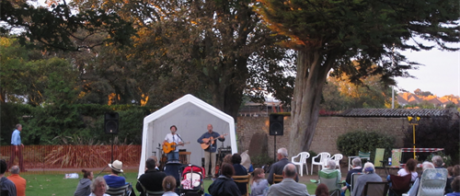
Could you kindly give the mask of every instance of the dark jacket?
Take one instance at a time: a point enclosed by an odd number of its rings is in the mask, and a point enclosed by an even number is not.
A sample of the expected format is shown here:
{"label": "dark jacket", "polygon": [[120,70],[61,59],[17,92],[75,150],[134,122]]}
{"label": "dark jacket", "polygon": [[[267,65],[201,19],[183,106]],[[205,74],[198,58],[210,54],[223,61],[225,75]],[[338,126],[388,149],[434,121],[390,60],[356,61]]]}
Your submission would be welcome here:
{"label": "dark jacket", "polygon": [[362,168],[357,168],[359,169],[353,169],[349,171],[348,172],[346,178],[346,182],[351,185],[352,181],[351,183],[351,178],[352,174],[356,173],[360,173],[362,172]]}
{"label": "dark jacket", "polygon": [[[248,173],[245,167],[240,164],[233,164],[233,166],[235,171],[235,175],[248,175]],[[245,183],[240,183],[234,182],[237,184],[238,188],[239,189],[241,194],[244,195],[247,193],[247,184]]]}
{"label": "dark jacket", "polygon": [[140,192],[141,192],[140,196],[145,196],[145,192],[140,184],[141,183],[147,190],[152,191],[163,191],[162,184],[163,180],[166,176],[167,175],[163,172],[154,169],[152,170],[147,170],[144,174],[140,176],[136,185],[136,189]]}
{"label": "dark jacket", "polygon": [[240,196],[241,194],[235,182],[231,179],[225,176],[221,175],[209,186],[208,191],[212,196]]}
{"label": "dark jacket", "polygon": [[[269,184],[273,184],[273,173],[274,173],[278,175],[282,175],[284,167],[289,163],[292,163],[286,158],[282,158],[282,159],[275,163],[270,167],[270,171],[267,179],[269,183]],[[298,182],[298,175],[296,175],[296,177],[295,181]]]}
{"label": "dark jacket", "polygon": [[88,196],[91,192],[90,186],[92,182],[90,179],[86,178],[82,178],[77,186],[75,193],[74,191],[74,196]]}

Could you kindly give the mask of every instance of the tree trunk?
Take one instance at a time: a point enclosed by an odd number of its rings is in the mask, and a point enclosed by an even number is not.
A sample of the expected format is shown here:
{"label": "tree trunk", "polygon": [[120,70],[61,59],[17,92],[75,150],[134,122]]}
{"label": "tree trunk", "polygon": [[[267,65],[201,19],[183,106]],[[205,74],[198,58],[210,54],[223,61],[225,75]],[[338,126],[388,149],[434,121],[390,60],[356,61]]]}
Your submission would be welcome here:
{"label": "tree trunk", "polygon": [[331,69],[333,61],[331,55],[327,60],[325,55],[317,51],[302,50],[298,52],[297,73],[294,92],[294,95],[292,103],[292,121],[290,135],[290,141],[288,152],[293,155],[303,151],[308,151],[314,135],[319,115],[319,108],[322,90],[325,82],[328,71]]}

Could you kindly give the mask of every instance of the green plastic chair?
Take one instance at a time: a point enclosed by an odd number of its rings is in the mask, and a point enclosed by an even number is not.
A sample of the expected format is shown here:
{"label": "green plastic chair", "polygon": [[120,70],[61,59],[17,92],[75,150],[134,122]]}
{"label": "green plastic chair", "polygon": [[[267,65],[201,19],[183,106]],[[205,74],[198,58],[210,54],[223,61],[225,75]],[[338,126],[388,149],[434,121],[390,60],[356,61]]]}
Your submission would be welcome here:
{"label": "green plastic chair", "polygon": [[385,149],[383,148],[376,148],[375,152],[374,161],[374,167],[377,168],[382,168],[383,166],[383,165],[381,161],[385,160],[384,159],[384,158]]}
{"label": "green plastic chair", "polygon": [[322,171],[320,171],[318,172],[319,180],[311,180],[311,182],[318,184],[320,184],[321,183],[326,185],[329,191],[329,194],[332,196],[340,196],[341,187],[343,183],[343,182],[340,181],[341,177],[338,171],[335,171],[330,173],[326,173]]}

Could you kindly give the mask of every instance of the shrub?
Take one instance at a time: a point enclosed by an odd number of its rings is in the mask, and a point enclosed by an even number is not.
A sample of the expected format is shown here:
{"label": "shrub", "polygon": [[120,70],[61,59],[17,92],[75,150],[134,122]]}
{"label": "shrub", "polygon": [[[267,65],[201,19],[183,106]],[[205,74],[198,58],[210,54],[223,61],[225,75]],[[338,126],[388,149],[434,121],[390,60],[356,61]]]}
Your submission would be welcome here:
{"label": "shrub", "polygon": [[[460,130],[459,125],[459,121],[441,117],[441,118],[422,119],[419,124],[416,128],[415,133],[416,148],[444,148],[445,155],[450,155],[454,164],[458,163],[459,159],[459,145],[460,139],[459,134]],[[403,139],[405,147],[413,147],[413,127],[411,126],[406,130],[404,139]],[[420,153],[420,160],[425,160],[426,157],[421,157],[424,155]]]}
{"label": "shrub", "polygon": [[358,151],[365,152],[371,152],[371,161],[374,160],[375,152],[375,148],[385,148],[385,157],[389,157],[391,153],[391,150],[393,146],[395,141],[394,137],[375,132],[356,131],[354,132],[350,132],[342,135],[338,137],[337,144],[337,148],[343,155],[350,156],[358,155]]}

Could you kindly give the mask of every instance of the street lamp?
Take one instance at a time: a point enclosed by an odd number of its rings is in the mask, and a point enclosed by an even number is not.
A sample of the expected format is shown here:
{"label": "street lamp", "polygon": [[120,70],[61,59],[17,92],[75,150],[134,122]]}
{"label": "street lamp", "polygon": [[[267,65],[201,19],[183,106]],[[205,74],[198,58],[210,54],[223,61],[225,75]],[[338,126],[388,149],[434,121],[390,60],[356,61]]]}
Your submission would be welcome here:
{"label": "street lamp", "polygon": [[416,159],[416,155],[415,142],[415,128],[417,124],[418,126],[418,120],[419,122],[420,118],[419,116],[407,116],[407,118],[411,126],[412,124],[413,128],[413,147],[414,159]]}

